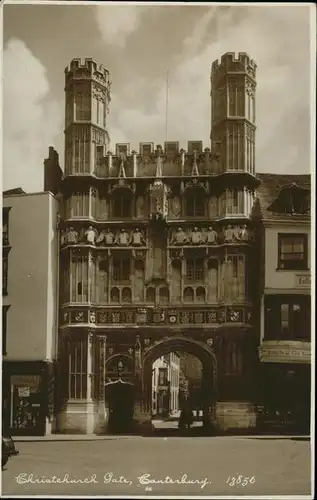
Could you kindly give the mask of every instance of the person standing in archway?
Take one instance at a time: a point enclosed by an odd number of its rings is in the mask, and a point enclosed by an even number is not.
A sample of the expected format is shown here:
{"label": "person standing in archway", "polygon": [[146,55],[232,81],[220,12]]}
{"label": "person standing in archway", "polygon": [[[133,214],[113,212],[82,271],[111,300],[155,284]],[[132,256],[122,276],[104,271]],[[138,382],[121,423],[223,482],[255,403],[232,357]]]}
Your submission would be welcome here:
{"label": "person standing in archway", "polygon": [[178,425],[179,429],[190,429],[192,424],[193,424],[193,414],[188,394],[185,394],[181,411],[179,419],[179,423]]}

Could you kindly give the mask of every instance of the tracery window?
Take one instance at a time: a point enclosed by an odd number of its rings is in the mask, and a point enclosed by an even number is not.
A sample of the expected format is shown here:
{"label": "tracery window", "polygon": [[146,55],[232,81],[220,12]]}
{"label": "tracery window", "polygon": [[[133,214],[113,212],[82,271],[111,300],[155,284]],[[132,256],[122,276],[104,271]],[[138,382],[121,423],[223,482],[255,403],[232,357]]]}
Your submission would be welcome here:
{"label": "tracery window", "polygon": [[78,193],[73,193],[71,197],[68,200],[68,210],[71,218],[76,217],[88,217],[89,215],[89,193],[87,192],[76,192]]}
{"label": "tracery window", "polygon": [[233,189],[228,189],[227,191],[226,202],[226,212],[229,214],[243,214],[244,212],[244,192],[243,190]]}
{"label": "tracery window", "polygon": [[204,278],[204,260],[200,258],[192,258],[190,259],[186,259],[186,276],[187,280],[192,281],[202,281]]}
{"label": "tracery window", "polygon": [[89,134],[89,130],[85,127],[79,127],[74,130],[73,147],[73,151],[74,163],[73,161],[74,168],[73,173],[89,173],[90,169],[90,153]]}
{"label": "tracery window", "polygon": [[128,196],[123,196],[115,195],[113,199],[113,216],[116,218],[128,218],[132,216],[132,212],[131,208],[132,208],[131,198]]}
{"label": "tracery window", "polygon": [[191,217],[203,217],[205,214],[205,199],[202,193],[199,193],[195,192],[197,193],[192,193],[185,198],[185,215]]}
{"label": "tracery window", "polygon": [[73,340],[69,342],[68,367],[69,376],[68,379],[68,395],[69,399],[85,399],[87,396],[87,350],[88,346],[87,344],[87,340],[77,340],[73,339]]}
{"label": "tracery window", "polygon": [[246,272],[245,255],[228,255],[226,264],[227,266],[227,273],[225,283],[225,285],[229,293],[229,295],[232,300],[240,298],[242,299],[245,297],[246,289]]}
{"label": "tracery window", "polygon": [[75,117],[76,121],[90,121],[91,119],[91,115],[90,96],[87,94],[81,93],[77,93],[75,96]]}
{"label": "tracery window", "polygon": [[81,303],[88,302],[89,298],[89,289],[88,285],[89,275],[88,256],[82,256],[72,255],[71,266],[71,302],[79,302]]}
{"label": "tracery window", "polygon": [[113,278],[114,282],[123,282],[130,281],[131,275],[131,258],[127,257],[118,256],[114,256],[113,261]]}

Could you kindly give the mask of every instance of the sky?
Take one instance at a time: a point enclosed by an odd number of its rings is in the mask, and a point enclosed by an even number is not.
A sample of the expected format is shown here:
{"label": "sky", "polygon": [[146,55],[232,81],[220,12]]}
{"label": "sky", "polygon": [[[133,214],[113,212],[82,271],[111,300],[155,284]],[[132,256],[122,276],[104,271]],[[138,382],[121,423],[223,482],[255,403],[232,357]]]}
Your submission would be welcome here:
{"label": "sky", "polygon": [[42,191],[43,187],[43,161],[48,155],[48,146],[55,146],[60,156],[60,165],[64,167],[64,69],[72,59],[90,57],[107,67],[111,74],[112,92],[108,122],[112,151],[116,142],[129,142],[136,151],[140,142],[164,143],[165,137],[166,75],[169,70],[168,119],[168,141],[180,141],[180,147],[186,148],[187,140],[203,140],[205,147],[210,147],[210,70],[212,62],[226,52],[247,52],[257,63],[257,96],[256,171],[294,174],[311,172],[310,119],[312,102],[310,37],[310,15],[314,6],[289,4],[270,6],[193,4],[183,5],[77,5],[70,1],[68,5],[51,5],[44,0],[41,5],[5,3],[3,10],[4,36],[3,77],[3,190],[19,186],[28,192]]}

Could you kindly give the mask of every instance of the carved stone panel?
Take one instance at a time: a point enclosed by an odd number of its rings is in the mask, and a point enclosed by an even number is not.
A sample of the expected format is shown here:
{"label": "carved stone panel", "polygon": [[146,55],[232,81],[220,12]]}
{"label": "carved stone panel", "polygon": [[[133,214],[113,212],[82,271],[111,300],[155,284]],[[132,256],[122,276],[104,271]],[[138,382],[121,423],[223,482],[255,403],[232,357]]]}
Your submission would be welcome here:
{"label": "carved stone panel", "polygon": [[181,213],[181,199],[179,196],[175,196],[170,200],[171,202],[171,216],[176,218],[180,217]]}

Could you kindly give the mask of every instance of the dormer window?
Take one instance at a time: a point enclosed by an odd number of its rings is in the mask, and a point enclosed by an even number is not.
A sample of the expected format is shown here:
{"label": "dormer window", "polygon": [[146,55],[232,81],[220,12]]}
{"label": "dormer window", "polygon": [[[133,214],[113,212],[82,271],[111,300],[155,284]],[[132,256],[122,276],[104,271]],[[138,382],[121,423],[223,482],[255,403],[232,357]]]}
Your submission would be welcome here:
{"label": "dormer window", "polygon": [[282,187],[280,191],[278,196],[272,204],[268,207],[268,211],[275,213],[283,214],[296,215],[304,215],[309,214],[310,210],[310,190],[297,185],[294,183],[287,186]]}

